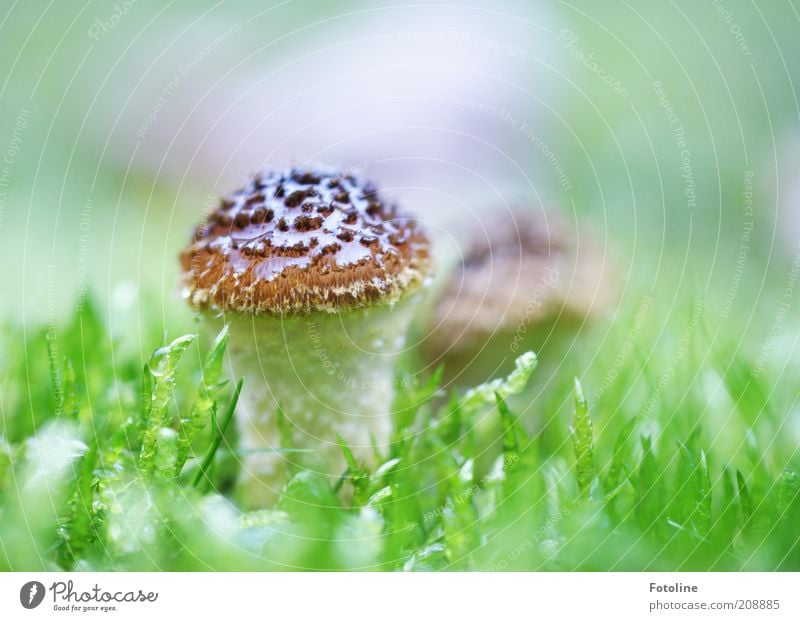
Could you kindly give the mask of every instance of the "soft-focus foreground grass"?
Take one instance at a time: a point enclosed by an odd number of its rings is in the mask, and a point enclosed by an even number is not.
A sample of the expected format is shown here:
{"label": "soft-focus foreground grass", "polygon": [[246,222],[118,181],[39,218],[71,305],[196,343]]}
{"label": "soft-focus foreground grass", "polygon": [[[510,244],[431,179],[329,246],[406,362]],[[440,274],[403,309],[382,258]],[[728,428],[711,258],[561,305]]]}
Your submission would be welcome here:
{"label": "soft-focus foreground grass", "polygon": [[23,339],[10,327],[3,331],[0,365],[0,568],[7,570],[72,569],[76,570],[439,569],[532,570],[800,570],[800,463],[798,449],[796,369],[774,362],[780,341],[750,350],[735,337],[726,342],[702,299],[688,306],[685,321],[651,334],[652,300],[644,297],[640,305],[617,319],[579,382],[566,373],[543,392],[524,388],[537,381],[536,356],[523,354],[510,377],[457,395],[443,395],[435,377],[406,381],[396,403],[396,435],[389,454],[378,456],[376,469],[355,464],[338,481],[298,470],[275,508],[244,514],[232,499],[238,464],[233,426],[221,437],[235,399],[235,378],[224,378],[224,333],[213,344],[188,336],[169,340],[145,364],[116,348],[99,313],[89,304],[66,327],[49,326]]}

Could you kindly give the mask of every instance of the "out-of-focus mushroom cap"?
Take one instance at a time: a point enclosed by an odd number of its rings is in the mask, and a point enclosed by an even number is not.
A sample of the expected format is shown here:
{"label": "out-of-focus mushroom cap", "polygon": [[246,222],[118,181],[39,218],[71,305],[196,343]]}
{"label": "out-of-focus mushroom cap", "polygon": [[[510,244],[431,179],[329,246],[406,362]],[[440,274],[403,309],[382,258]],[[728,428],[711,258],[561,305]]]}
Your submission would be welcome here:
{"label": "out-of-focus mushroom cap", "polygon": [[602,255],[584,233],[579,244],[568,232],[567,223],[553,212],[532,214],[518,210],[477,227],[472,240],[468,242],[463,260],[449,278],[436,305],[430,337],[432,349],[441,353],[480,349],[492,337],[517,333],[524,334],[538,324],[550,321],[557,317],[580,319],[606,306],[613,295],[610,289],[608,271]]}
{"label": "out-of-focus mushroom cap", "polygon": [[195,308],[254,314],[291,314],[315,312],[332,312],[382,303],[392,303],[424,281],[429,271],[429,240],[414,220],[401,214],[395,206],[384,202],[373,185],[352,175],[340,173],[333,169],[315,167],[264,171],[254,176],[246,187],[222,199],[220,206],[195,231],[192,242],[181,254],[184,294]]}

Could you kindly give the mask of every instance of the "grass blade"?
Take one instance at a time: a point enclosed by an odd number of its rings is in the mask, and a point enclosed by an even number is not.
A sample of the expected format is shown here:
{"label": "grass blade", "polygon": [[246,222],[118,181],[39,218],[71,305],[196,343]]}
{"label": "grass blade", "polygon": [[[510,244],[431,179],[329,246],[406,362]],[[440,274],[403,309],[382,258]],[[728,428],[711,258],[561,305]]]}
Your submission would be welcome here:
{"label": "grass blade", "polygon": [[177,365],[186,350],[194,340],[194,335],[186,335],[175,340],[170,344],[155,351],[145,367],[145,410],[144,423],[145,427],[139,459],[140,467],[146,476],[152,475],[155,465],[156,448],[161,431],[169,421],[169,409],[173,396]]}
{"label": "grass blade", "polygon": [[742,513],[742,524],[741,529],[746,535],[750,529],[753,513],[753,505],[747,485],[741,472],[737,469],[736,476],[739,494],[740,506]]}
{"label": "grass blade", "polygon": [[[207,473],[211,464],[234,415],[235,409],[239,399],[244,380],[240,379],[237,384],[227,410],[224,414],[222,420],[219,424],[215,424],[215,431],[214,436],[200,464],[200,466],[191,484],[196,488],[200,485],[201,481],[207,478]],[[215,416],[215,423],[217,422]]]}
{"label": "grass blade", "polygon": [[503,464],[504,470],[509,471],[519,462],[520,447],[516,431],[516,420],[514,416],[499,393],[495,393],[498,407],[501,419],[503,435]]}
{"label": "grass blade", "polygon": [[216,400],[223,387],[227,385],[226,381],[220,381],[222,363],[228,340],[228,325],[225,325],[216,338],[208,354],[204,363],[197,396],[190,410],[189,415],[181,419],[179,429],[179,437],[177,443],[177,454],[175,462],[175,476],[179,475],[183,468],[190,453],[192,445],[196,437],[205,427],[217,405]]}
{"label": "grass blade", "polygon": [[589,415],[588,406],[580,381],[575,377],[574,385],[575,411],[573,425],[571,429],[576,460],[576,473],[579,492],[583,497],[588,494],[595,477],[595,473],[593,460],[594,446],[592,421]]}

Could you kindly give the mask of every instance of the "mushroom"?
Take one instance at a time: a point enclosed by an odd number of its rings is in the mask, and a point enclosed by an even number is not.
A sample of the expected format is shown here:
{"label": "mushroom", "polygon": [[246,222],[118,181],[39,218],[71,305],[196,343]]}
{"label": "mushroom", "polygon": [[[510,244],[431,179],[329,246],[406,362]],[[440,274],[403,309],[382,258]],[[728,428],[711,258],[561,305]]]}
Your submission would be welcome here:
{"label": "mushroom", "polygon": [[606,309],[613,296],[612,278],[605,257],[586,233],[571,234],[564,219],[552,211],[515,208],[501,216],[495,211],[468,232],[462,258],[441,284],[434,306],[425,351],[432,364],[444,362],[448,381],[463,385],[479,383],[509,368],[517,356],[528,349],[539,350],[557,340],[564,327],[575,327],[585,319]]}
{"label": "mushroom", "polygon": [[[345,465],[336,434],[344,438],[358,459],[371,461],[377,449],[385,449],[390,438],[395,359],[405,346],[405,338],[418,294],[430,278],[429,239],[414,220],[383,200],[372,183],[321,166],[259,172],[240,190],[222,199],[220,206],[196,230],[191,243],[180,255],[184,295],[193,307],[211,318],[212,323],[226,322],[229,326],[229,355],[236,374],[246,378],[236,420],[244,453],[242,495],[246,504],[260,507],[275,497],[286,480],[290,464],[298,462],[332,476],[340,476]],[[304,452],[287,452],[280,449],[300,449]]]}

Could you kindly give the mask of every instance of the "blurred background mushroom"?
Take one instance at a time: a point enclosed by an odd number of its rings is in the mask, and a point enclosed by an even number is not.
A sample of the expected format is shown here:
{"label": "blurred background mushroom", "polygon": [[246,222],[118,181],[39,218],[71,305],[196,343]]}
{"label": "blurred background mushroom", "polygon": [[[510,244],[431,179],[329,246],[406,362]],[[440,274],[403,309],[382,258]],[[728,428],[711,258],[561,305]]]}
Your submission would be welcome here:
{"label": "blurred background mushroom", "polygon": [[516,357],[528,349],[539,353],[541,367],[558,365],[559,348],[573,339],[587,319],[600,316],[612,308],[620,291],[607,252],[588,230],[554,210],[545,209],[530,203],[507,210],[494,210],[492,218],[485,218],[465,235],[462,257],[439,285],[423,348],[430,365],[445,364],[445,378],[456,386],[469,386],[510,371]]}

